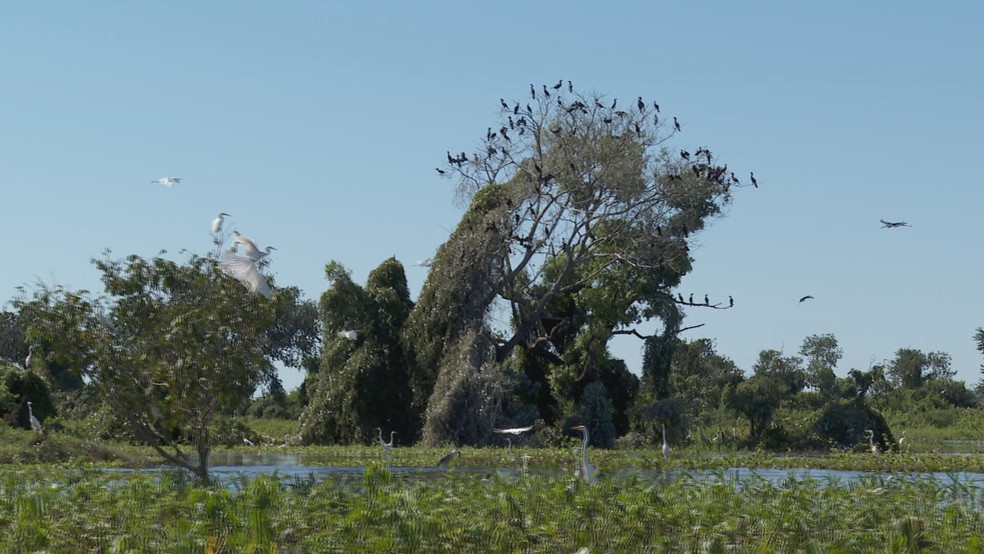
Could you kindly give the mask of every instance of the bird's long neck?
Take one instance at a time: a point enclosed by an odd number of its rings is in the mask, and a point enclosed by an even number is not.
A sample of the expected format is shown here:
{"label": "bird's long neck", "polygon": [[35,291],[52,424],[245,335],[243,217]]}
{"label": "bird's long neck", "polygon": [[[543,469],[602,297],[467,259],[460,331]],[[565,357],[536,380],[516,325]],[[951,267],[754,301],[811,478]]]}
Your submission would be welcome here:
{"label": "bird's long neck", "polygon": [[29,418],[33,418],[33,412],[31,403],[28,403],[29,413]]}
{"label": "bird's long neck", "polygon": [[391,431],[391,434],[389,443],[386,445],[391,446],[392,446],[394,438],[394,437],[396,433],[395,431]]}
{"label": "bird's long neck", "polygon": [[581,453],[582,455],[582,469],[586,478],[588,478],[588,464],[586,452],[589,440],[589,433],[586,427],[582,429],[583,436]]}
{"label": "bird's long neck", "polygon": [[383,440],[383,438],[381,428],[379,428],[378,430],[377,428],[378,435],[378,439],[381,444],[385,445],[385,443]]}

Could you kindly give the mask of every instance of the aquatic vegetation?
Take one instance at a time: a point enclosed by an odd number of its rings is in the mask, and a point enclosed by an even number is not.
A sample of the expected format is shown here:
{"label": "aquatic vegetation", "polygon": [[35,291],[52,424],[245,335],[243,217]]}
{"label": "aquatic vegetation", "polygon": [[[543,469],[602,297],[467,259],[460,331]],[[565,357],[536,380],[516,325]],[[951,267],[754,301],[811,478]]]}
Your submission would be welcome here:
{"label": "aquatic vegetation", "polygon": [[622,474],[602,471],[594,486],[574,479],[570,471],[540,472],[451,470],[424,478],[391,472],[375,461],[360,475],[333,476],[320,480],[269,476],[236,479],[227,486],[202,486],[185,472],[127,473],[103,471],[86,465],[38,468],[29,466],[0,470],[0,551],[102,552],[276,552],[390,551],[413,552],[572,552],[585,546],[592,552],[796,551],[873,552],[919,551],[984,552],[978,537],[984,536],[984,492],[981,485],[947,476],[941,478],[872,474],[848,481],[809,478],[793,473],[779,481],[750,472],[738,477],[730,471],[683,472],[672,479],[660,472]]}

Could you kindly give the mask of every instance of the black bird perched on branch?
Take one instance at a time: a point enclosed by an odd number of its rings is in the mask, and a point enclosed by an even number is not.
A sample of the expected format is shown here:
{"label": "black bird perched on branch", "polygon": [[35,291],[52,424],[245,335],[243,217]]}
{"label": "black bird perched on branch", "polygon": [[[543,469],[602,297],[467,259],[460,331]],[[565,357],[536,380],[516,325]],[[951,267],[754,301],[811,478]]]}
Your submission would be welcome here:
{"label": "black bird perched on branch", "polygon": [[753,172],[750,172],[750,179],[752,183],[755,188],[758,188],[758,183],[755,177]]}
{"label": "black bird perched on branch", "polygon": [[680,303],[684,303],[685,302],[683,297],[681,293],[678,293],[678,299]]}
{"label": "black bird perched on branch", "polygon": [[563,85],[563,79],[559,80],[557,84],[552,87],[555,90],[559,90]]}
{"label": "black bird perched on branch", "polygon": [[681,126],[678,121],[676,117],[674,115],[673,119],[674,123],[674,126],[677,131],[681,131]]}
{"label": "black bird perched on branch", "polygon": [[439,168],[435,168],[437,172],[441,175],[445,175],[446,172],[443,170]]}
{"label": "black bird perched on branch", "polygon": [[709,305],[709,298],[707,294],[705,294],[704,299],[704,303],[705,305]]}
{"label": "black bird perched on branch", "polygon": [[681,150],[680,154],[682,158],[689,161],[691,156],[689,152],[685,150]]}
{"label": "black bird perched on branch", "polygon": [[659,113],[660,111],[660,109],[659,104],[654,101],[653,106],[656,112]]}
{"label": "black bird perched on branch", "polygon": [[693,295],[692,292],[689,296],[689,304],[693,305]]}
{"label": "black bird perched on branch", "polygon": [[569,80],[567,82],[569,94],[573,92],[573,86],[571,81]]}
{"label": "black bird perched on branch", "polygon": [[733,307],[734,306],[734,302],[733,297],[729,295],[729,307]]}
{"label": "black bird perched on branch", "polygon": [[645,111],[645,104],[643,101],[642,97],[640,96],[637,101],[637,106],[639,110],[641,113]]}
{"label": "black bird perched on branch", "polygon": [[811,295],[807,295],[805,296],[804,296],[799,299],[799,303],[802,303],[809,299],[813,299],[815,298]]}
{"label": "black bird perched on branch", "polygon": [[536,92],[533,84],[530,84],[530,88],[532,99],[535,100],[536,98]]}

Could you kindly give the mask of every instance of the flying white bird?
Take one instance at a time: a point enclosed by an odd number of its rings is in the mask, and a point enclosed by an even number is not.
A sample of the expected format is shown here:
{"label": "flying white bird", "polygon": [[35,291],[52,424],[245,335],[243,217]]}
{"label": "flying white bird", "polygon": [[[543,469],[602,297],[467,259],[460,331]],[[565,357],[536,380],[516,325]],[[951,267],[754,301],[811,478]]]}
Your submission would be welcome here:
{"label": "flying white bird", "polygon": [[245,256],[254,261],[257,261],[264,257],[268,256],[272,250],[276,250],[276,248],[268,245],[264,250],[260,250],[255,242],[255,241],[236,232],[233,241],[243,247]]}
{"label": "flying white bird", "polygon": [[534,424],[526,427],[509,428],[503,429],[493,428],[492,431],[496,433],[519,435],[524,432],[530,431],[534,428]]}
{"label": "flying white bird", "polygon": [[433,264],[434,260],[433,256],[425,259],[418,261],[416,265],[422,267],[429,267]]}
{"label": "flying white bird", "polygon": [[211,224],[211,230],[213,234],[217,234],[221,232],[224,220],[225,217],[229,217],[231,215],[224,212],[219,212]]}
{"label": "flying white bird", "polygon": [[159,179],[151,181],[151,183],[155,183],[160,184],[167,187],[172,187],[173,185],[181,182],[182,178],[176,177],[164,177]]}
{"label": "flying white bird", "polygon": [[266,297],[271,297],[271,288],[265,277],[261,274],[254,259],[237,255],[226,251],[222,256],[219,263],[219,266],[223,273],[240,281],[250,292],[260,294]]}
{"label": "flying white bird", "polygon": [[344,330],[337,332],[337,336],[353,341],[357,340],[358,336],[357,331],[353,330]]}

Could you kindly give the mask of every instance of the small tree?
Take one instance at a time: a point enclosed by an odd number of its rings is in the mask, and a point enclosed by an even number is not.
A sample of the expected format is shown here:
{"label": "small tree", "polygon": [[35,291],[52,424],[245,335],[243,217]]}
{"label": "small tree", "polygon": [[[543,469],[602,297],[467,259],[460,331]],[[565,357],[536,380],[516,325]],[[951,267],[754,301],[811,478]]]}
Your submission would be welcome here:
{"label": "small tree", "polygon": [[825,397],[833,396],[836,391],[836,375],[833,371],[843,354],[833,334],[826,334],[818,335],[814,334],[805,338],[799,352],[807,361],[805,372],[808,386],[816,390]]}
{"label": "small tree", "polygon": [[[185,264],[158,257],[148,260],[133,255],[123,260],[96,260],[108,297],[95,299],[86,291],[43,288],[34,295],[39,307],[38,318],[29,331],[29,339],[51,343],[53,359],[77,369],[97,386],[104,400],[134,436],[150,445],[167,461],[191,471],[206,480],[212,441],[210,426],[217,414],[232,414],[245,406],[258,386],[272,378],[275,353],[285,349],[270,337],[280,314],[290,312],[297,304],[297,289],[281,289],[270,298],[249,293],[238,282],[221,274],[215,259],[192,255]],[[189,440],[197,454],[197,461],[187,457],[181,445]]]}

